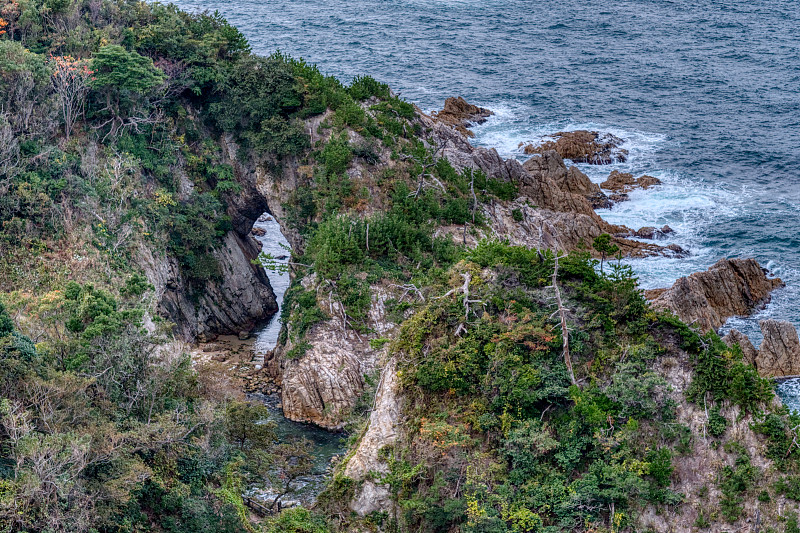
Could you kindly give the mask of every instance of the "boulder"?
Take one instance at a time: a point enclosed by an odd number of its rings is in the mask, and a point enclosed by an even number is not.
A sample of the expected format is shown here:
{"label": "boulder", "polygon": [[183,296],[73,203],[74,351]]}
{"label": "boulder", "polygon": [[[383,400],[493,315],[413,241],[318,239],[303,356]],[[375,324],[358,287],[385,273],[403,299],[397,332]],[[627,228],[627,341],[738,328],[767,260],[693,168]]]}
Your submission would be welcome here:
{"label": "boulder", "polygon": [[727,345],[731,347],[738,345],[742,352],[745,361],[751,364],[755,364],[757,356],[757,351],[747,335],[733,328],[732,330],[722,337],[722,341]]}
{"label": "boulder", "polygon": [[658,291],[646,291],[645,296],[652,300],[653,308],[673,311],[679,318],[688,324],[698,327],[703,331],[716,330],[724,324],[730,317],[749,315],[753,310],[769,301],[771,292],[784,284],[779,278],[767,278],[767,272],[753,259],[721,259],[706,271],[693,273],[689,276],[680,278],[668,289]]}
{"label": "boulder", "polygon": [[260,237],[258,236],[263,236],[267,233],[265,229],[260,227],[253,227],[250,233],[255,236]]}
{"label": "boulder", "polygon": [[661,228],[658,228],[649,226],[643,227],[638,230],[634,232],[632,236],[643,239],[661,239],[666,238],[667,234],[675,233],[669,226],[666,225]]}
{"label": "boulder", "polygon": [[470,104],[460,96],[456,98],[452,97],[446,99],[444,107],[441,111],[435,112],[431,115],[436,121],[451,126],[463,134],[470,137],[474,137],[474,133],[467,128],[474,126],[472,125],[484,123],[488,117],[494,114],[493,111]]}
{"label": "boulder", "polygon": [[549,136],[552,140],[548,140],[538,145],[530,144],[524,146],[524,153],[529,154],[540,154],[550,150],[555,150],[562,158],[569,159],[577,163],[585,163],[598,165],[609,164],[616,162],[626,162],[628,151],[619,147],[624,140],[609,133],[600,133],[596,131],[579,130],[570,132],[559,132]]}
{"label": "boulder", "polygon": [[800,340],[796,329],[790,322],[775,320],[761,320],[759,324],[764,338],[756,358],[756,366],[761,376],[775,377],[800,375]]}

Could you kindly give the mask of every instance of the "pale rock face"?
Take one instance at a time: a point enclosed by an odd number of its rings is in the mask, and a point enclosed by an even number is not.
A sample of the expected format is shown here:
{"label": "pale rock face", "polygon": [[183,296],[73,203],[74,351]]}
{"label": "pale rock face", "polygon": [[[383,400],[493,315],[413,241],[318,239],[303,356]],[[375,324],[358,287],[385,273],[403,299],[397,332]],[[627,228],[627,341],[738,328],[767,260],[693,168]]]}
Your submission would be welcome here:
{"label": "pale rock face", "polygon": [[139,262],[142,266],[150,283],[154,286],[159,313],[167,317],[177,325],[181,337],[188,342],[200,337],[212,337],[218,334],[237,334],[243,330],[249,330],[258,322],[268,318],[278,310],[274,294],[263,269],[251,264],[251,260],[257,258],[259,247],[248,235],[243,237],[233,231],[229,231],[213,253],[221,269],[220,279],[208,280],[200,291],[193,293],[189,285],[182,276],[177,260],[165,255],[154,255],[152,251],[144,247],[139,249]]}
{"label": "pale rock face", "polygon": [[388,466],[379,456],[380,449],[395,443],[398,437],[398,424],[401,413],[401,405],[398,377],[396,371],[396,363],[393,358],[383,368],[375,400],[375,408],[371,413],[367,431],[362,438],[355,452],[345,467],[343,475],[364,483],[350,504],[351,509],[359,515],[364,516],[376,511],[387,511],[393,504],[388,486],[377,482],[370,473],[388,473]]}
{"label": "pale rock face", "polygon": [[282,403],[285,416],[291,420],[309,422],[331,430],[341,429],[344,419],[365,387],[364,376],[373,370],[375,355],[367,342],[357,340],[353,332],[343,330],[339,321],[331,320],[314,326],[304,340],[311,345],[300,359],[284,359],[282,385]]}
{"label": "pale rock face", "polygon": [[[310,346],[302,357],[295,359],[282,358],[282,403],[285,416],[291,420],[309,422],[331,430],[341,429],[347,416],[366,386],[364,376],[374,372],[381,353],[369,345],[369,338],[343,326],[340,318],[332,318],[313,327],[306,335],[304,339]],[[371,289],[372,299],[369,314],[371,325],[378,336],[389,334],[395,326],[385,316],[385,301],[393,295],[386,287],[376,286]],[[337,315],[338,303],[324,302],[322,308],[333,308],[333,314]],[[292,349],[291,343],[278,349],[284,354]],[[316,282],[310,279],[306,284],[312,285]]]}
{"label": "pale rock face", "polygon": [[717,330],[731,317],[748,315],[755,309],[769,301],[771,291],[784,285],[779,278],[768,278],[765,272],[754,259],[721,259],[706,271],[693,273],[689,276],[678,279],[672,287],[645,292],[655,308],[671,310],[683,321],[704,331]]}
{"label": "pale rock face", "polygon": [[796,329],[790,322],[775,320],[763,320],[758,322],[764,337],[763,341],[756,358],[756,367],[762,375],[774,377],[800,375],[800,340]]}

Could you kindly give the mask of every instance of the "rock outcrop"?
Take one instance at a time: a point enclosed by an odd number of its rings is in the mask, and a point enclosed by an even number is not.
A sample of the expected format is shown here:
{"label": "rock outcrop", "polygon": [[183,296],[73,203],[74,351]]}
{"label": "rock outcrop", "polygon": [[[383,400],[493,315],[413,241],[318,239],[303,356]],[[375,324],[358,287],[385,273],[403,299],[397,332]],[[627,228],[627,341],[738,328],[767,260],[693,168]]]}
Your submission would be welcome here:
{"label": "rock outcrop", "polygon": [[758,353],[747,335],[733,328],[732,330],[722,337],[722,341],[727,345],[731,347],[738,344],[742,352],[743,357],[745,361],[751,364],[756,364],[757,354]]}
{"label": "rock outcrop", "polygon": [[750,314],[753,310],[769,301],[771,292],[784,284],[779,278],[767,278],[767,272],[753,259],[721,259],[706,271],[694,273],[689,276],[680,278],[670,288],[646,291],[646,296],[652,300],[653,307],[673,311],[680,319],[705,331],[716,330],[732,316],[742,316]]}
{"label": "rock outcrop", "polygon": [[256,324],[269,318],[278,310],[276,299],[263,268],[253,265],[251,261],[257,257],[260,249],[257,243],[247,235],[243,236],[234,231],[228,231],[212,254],[220,269],[220,276],[205,281],[201,290],[195,289],[182,273],[177,260],[164,254],[156,255],[148,248],[142,247],[139,251],[139,262],[142,266],[150,283],[154,286],[158,312],[175,323],[181,337],[188,342],[198,339],[212,338],[220,334],[237,334],[242,330],[248,331]]}
{"label": "rock outcrop", "polygon": [[623,162],[627,160],[628,151],[620,147],[624,140],[609,133],[600,133],[596,131],[579,130],[570,132],[559,132],[549,136],[555,140],[548,140],[538,145],[532,143],[524,146],[524,154],[540,154],[554,149],[562,158],[571,160],[576,163],[586,163],[596,165],[610,164],[616,162]]}
{"label": "rock outcrop", "polygon": [[756,367],[761,375],[775,377],[800,375],[800,341],[797,330],[790,322],[775,320],[760,320],[759,325],[763,335],[763,341],[755,360]]}
{"label": "rock outcrop", "polygon": [[625,173],[614,170],[605,181],[600,184],[600,188],[613,192],[609,197],[610,201],[615,203],[628,200],[628,193],[635,189],[640,188],[645,190],[662,183],[659,179],[651,176],[645,175],[635,178],[629,173]]}
{"label": "rock outcrop", "polygon": [[[291,341],[277,348],[275,360],[270,369],[274,376],[281,384],[284,415],[291,420],[312,423],[330,430],[342,429],[346,419],[365,387],[365,377],[375,371],[381,352],[371,347],[369,341],[371,337],[360,335],[342,324],[341,320],[337,316],[312,327],[302,340],[308,346],[301,357],[295,359],[287,358],[286,354],[294,347]],[[386,318],[384,302],[394,296],[382,286],[375,286],[371,288],[372,302],[369,311],[369,321],[378,337],[387,335],[395,325]],[[334,315],[338,315],[340,303],[324,301],[321,308],[334,310]],[[303,280],[304,288],[315,288],[316,278],[311,276]]]}
{"label": "rock outcrop", "polygon": [[343,330],[338,321],[329,321],[313,327],[303,340],[309,344],[306,351],[299,359],[284,359],[281,379],[283,412],[289,420],[313,423],[328,430],[339,430],[365,385],[364,376],[373,370],[375,355],[370,349],[368,342],[359,341],[351,331]]}
{"label": "rock outcrop", "polygon": [[[561,211],[571,210],[585,214],[594,213],[594,209],[604,207],[610,207],[610,202],[598,185],[590,181],[587,176],[574,166],[567,168],[561,156],[556,152],[551,150],[542,153],[540,157],[532,157],[523,164],[523,168],[538,182],[543,182],[548,179],[554,183],[561,197],[554,200],[562,206]],[[588,201],[589,210],[582,201],[579,206],[569,200],[575,196],[583,197]],[[528,183],[527,192],[539,193],[535,187],[533,192],[530,188],[532,184]],[[523,175],[523,185],[525,185],[525,179]],[[551,201],[547,198],[542,199],[546,201]],[[553,205],[546,205],[546,207],[553,207]]]}
{"label": "rock outcrop", "polygon": [[468,103],[464,98],[459,96],[447,98],[445,102],[444,107],[441,111],[435,112],[431,115],[436,121],[453,127],[458,131],[463,134],[470,137],[474,137],[474,133],[468,129],[474,125],[484,123],[488,117],[494,114],[492,111]]}
{"label": "rock outcrop", "polygon": [[397,441],[399,430],[398,424],[401,413],[401,403],[399,381],[396,371],[396,362],[392,359],[383,368],[374,403],[375,407],[371,413],[367,429],[354,453],[349,459],[344,469],[344,475],[362,483],[350,504],[351,509],[362,517],[376,511],[385,511],[393,506],[389,485],[379,483],[374,478],[374,473],[384,474],[389,472],[387,464],[379,457],[381,448],[393,445]]}

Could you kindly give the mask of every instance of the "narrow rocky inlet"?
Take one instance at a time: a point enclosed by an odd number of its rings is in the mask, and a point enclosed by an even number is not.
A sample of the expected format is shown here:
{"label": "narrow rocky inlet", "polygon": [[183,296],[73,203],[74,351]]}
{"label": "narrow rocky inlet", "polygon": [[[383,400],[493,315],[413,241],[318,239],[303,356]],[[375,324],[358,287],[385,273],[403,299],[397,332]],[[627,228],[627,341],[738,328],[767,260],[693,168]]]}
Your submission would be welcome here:
{"label": "narrow rocky inlet", "polygon": [[[280,507],[285,508],[300,505],[308,506],[312,504],[321,490],[334,462],[346,451],[345,436],[342,432],[332,432],[310,424],[291,421],[284,416],[278,386],[267,375],[264,358],[271,355],[276,346],[282,325],[281,316],[285,294],[291,283],[290,274],[277,266],[288,264],[291,249],[276,220],[267,213],[263,213],[254,224],[251,234],[261,245],[261,252],[274,259],[274,268],[264,267],[279,307],[279,311],[264,324],[256,328],[253,333],[254,340],[250,346],[252,353],[252,372],[245,377],[246,396],[249,401],[258,402],[266,406],[270,415],[264,422],[276,424],[276,432],[279,442],[286,442],[296,439],[305,439],[309,442],[313,465],[310,473],[299,478],[291,485],[291,492],[280,499]],[[245,495],[271,507],[279,493],[267,484],[249,487]]]}

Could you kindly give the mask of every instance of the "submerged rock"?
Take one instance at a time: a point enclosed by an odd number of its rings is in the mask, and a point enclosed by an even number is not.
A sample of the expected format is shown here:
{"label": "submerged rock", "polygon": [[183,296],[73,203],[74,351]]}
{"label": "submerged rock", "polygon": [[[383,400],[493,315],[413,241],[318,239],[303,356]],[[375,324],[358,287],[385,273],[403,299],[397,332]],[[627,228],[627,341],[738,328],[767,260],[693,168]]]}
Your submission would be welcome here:
{"label": "submerged rock", "polygon": [[652,300],[653,307],[672,311],[682,320],[688,324],[699,327],[703,331],[716,330],[732,316],[742,316],[750,314],[753,310],[769,301],[771,292],[784,284],[779,278],[767,278],[767,272],[753,259],[721,259],[706,271],[693,273],[689,276],[678,279],[672,287],[645,292],[646,297]]}
{"label": "submerged rock", "polygon": [[550,150],[555,150],[562,158],[569,159],[577,163],[585,163],[597,165],[610,164],[616,162],[623,162],[627,160],[628,151],[619,147],[624,140],[609,133],[600,133],[596,131],[579,130],[570,132],[559,132],[549,136],[556,140],[548,140],[539,145],[531,144],[524,145],[524,153],[529,154],[540,154]]}

